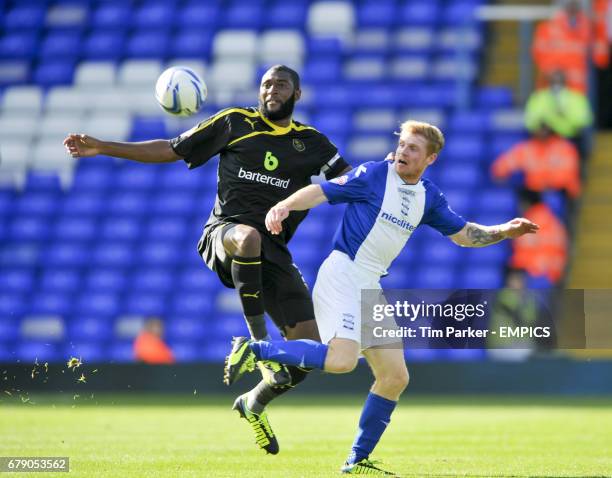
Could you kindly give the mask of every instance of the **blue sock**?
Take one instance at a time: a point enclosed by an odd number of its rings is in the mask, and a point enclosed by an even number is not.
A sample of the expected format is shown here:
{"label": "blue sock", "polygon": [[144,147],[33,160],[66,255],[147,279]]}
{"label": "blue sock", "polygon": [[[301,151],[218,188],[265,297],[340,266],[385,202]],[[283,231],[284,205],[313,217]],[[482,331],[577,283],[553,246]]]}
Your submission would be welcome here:
{"label": "blue sock", "polygon": [[397,403],[370,392],[365,402],[359,422],[359,429],[355,438],[350,455],[346,461],[350,464],[354,464],[369,456],[376,446],[390,421],[390,417]]}
{"label": "blue sock", "polygon": [[306,368],[314,368],[323,369],[328,348],[328,346],[312,340],[306,339],[284,341],[280,340],[274,341],[256,341],[251,343],[250,348],[259,360],[272,360],[287,365],[291,365]]}

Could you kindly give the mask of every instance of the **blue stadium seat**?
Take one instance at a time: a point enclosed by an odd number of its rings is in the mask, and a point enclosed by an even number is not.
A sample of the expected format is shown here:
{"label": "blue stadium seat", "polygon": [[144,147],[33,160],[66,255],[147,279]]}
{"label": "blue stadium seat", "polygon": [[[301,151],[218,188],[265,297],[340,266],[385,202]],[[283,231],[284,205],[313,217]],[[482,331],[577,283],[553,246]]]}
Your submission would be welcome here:
{"label": "blue stadium seat", "polygon": [[55,224],[52,236],[55,240],[82,241],[90,240],[96,237],[98,230],[97,223],[95,219],[87,217],[76,218],[73,216],[69,216],[65,215],[58,218]]}
{"label": "blue stadium seat", "polygon": [[133,341],[114,341],[110,346],[108,352],[110,356],[111,361],[121,363],[125,363],[134,362]]}
{"label": "blue stadium seat", "polygon": [[0,316],[19,316],[24,314],[28,309],[28,302],[25,295],[11,292],[0,291]]}
{"label": "blue stadium seat", "polygon": [[324,132],[324,134],[344,133],[352,121],[352,116],[350,111],[345,109],[339,109],[336,108],[332,109],[319,109],[318,112],[311,117],[311,124],[320,131]]}
{"label": "blue stadium seat", "polygon": [[479,210],[484,211],[493,211],[500,212],[507,215],[510,218],[516,216],[517,212],[518,202],[514,191],[510,188],[505,188],[495,187],[497,188],[484,189],[480,191],[477,201]]}
{"label": "blue stadium seat", "polygon": [[503,267],[496,265],[487,266],[473,263],[466,265],[464,270],[459,274],[459,280],[462,288],[487,289],[494,289],[503,287]]}
{"label": "blue stadium seat", "polygon": [[[63,347],[64,357],[77,357],[87,364],[92,364],[106,362],[108,361],[108,354],[105,345],[97,341],[82,342],[80,341],[72,342],[72,341]],[[86,378],[95,378],[90,376],[88,377],[89,373],[86,373]]]}
{"label": "blue stadium seat", "polygon": [[185,268],[180,272],[177,284],[179,289],[178,290],[193,293],[201,292],[199,293],[215,292],[223,287],[219,279],[216,274],[207,269],[204,263],[201,262],[195,266]]}
{"label": "blue stadium seat", "polygon": [[124,56],[125,34],[117,31],[94,30],[85,41],[83,52],[83,56],[88,60],[117,60]]}
{"label": "blue stadium seat", "polygon": [[130,242],[116,241],[99,241],[92,250],[91,256],[91,263],[99,267],[101,266],[116,267],[126,267],[131,266],[135,258],[134,256],[138,249]]}
{"label": "blue stadium seat", "polygon": [[490,137],[489,144],[490,144],[489,155],[490,159],[493,160],[502,154],[510,150],[514,146],[527,138],[526,133],[502,133],[500,134],[495,134]]}
{"label": "blue stadium seat", "polygon": [[[6,344],[11,343],[15,343],[19,336],[19,322],[17,318],[6,315],[0,317],[0,339]],[[0,346],[1,349],[4,346]]]}
{"label": "blue stadium seat", "polygon": [[435,247],[426,247],[421,250],[421,258],[424,263],[435,265],[455,265],[463,258],[464,254],[462,254],[463,250],[449,240],[436,242]]}
{"label": "blue stadium seat", "polygon": [[168,2],[148,2],[140,5],[134,12],[132,22],[132,26],[136,28],[154,30],[158,32],[161,30],[172,28],[175,22],[176,9]]}
{"label": "blue stadium seat", "polygon": [[141,293],[165,293],[172,290],[176,283],[176,278],[174,272],[165,268],[143,268],[141,269],[137,269],[132,272],[130,282],[130,287],[133,291]]}
{"label": "blue stadium seat", "polygon": [[479,108],[484,109],[501,108],[510,107],[514,105],[512,89],[509,87],[480,87],[476,93],[476,104]]}
{"label": "blue stadium seat", "polygon": [[486,159],[486,155],[485,142],[483,138],[480,134],[456,134],[448,136],[444,149],[444,156],[450,160],[455,161],[464,161],[476,163],[480,162]]}
{"label": "blue stadium seat", "polygon": [[102,292],[119,292],[124,290],[128,286],[127,276],[123,270],[119,268],[107,268],[103,263],[102,265],[89,271],[85,279],[86,287],[92,290],[96,290]]}
{"label": "blue stadium seat", "polygon": [[89,264],[91,260],[91,252],[89,247],[83,243],[62,241],[58,240],[58,241],[45,246],[45,252],[43,258],[45,265],[50,266],[82,267]]}
{"label": "blue stadium seat", "polygon": [[64,357],[58,345],[43,342],[23,341],[17,345],[15,353],[15,358],[20,361],[29,364],[34,363],[37,359],[39,363],[50,362],[60,362],[64,361]]}
{"label": "blue stadium seat", "polygon": [[22,242],[6,242],[0,250],[0,265],[5,266],[14,266],[33,267],[39,263],[42,248],[37,241],[26,241]]}
{"label": "blue stadium seat", "polygon": [[468,190],[461,188],[461,185],[455,185],[455,188],[445,189],[443,192],[449,204],[454,211],[468,219],[475,204],[474,203],[473,194]]}
{"label": "blue stadium seat", "polygon": [[80,272],[74,269],[58,268],[50,268],[43,271],[40,281],[40,289],[49,292],[62,292],[67,293],[77,291],[82,285],[82,278]]}
{"label": "blue stadium seat", "polygon": [[180,240],[185,238],[187,230],[187,224],[183,217],[162,216],[160,217],[153,217],[146,226],[145,231],[145,237],[154,237],[162,239],[167,239]]}
{"label": "blue stadium seat", "polygon": [[48,34],[42,42],[39,54],[40,57],[45,59],[56,58],[60,58],[62,59],[79,57],[82,43],[80,32],[70,31],[56,31]]}
{"label": "blue stadium seat", "polygon": [[138,260],[142,261],[145,264],[156,267],[161,266],[172,266],[180,263],[183,259],[183,251],[176,247],[176,245],[171,241],[165,241],[152,239],[143,244],[138,252]]}
{"label": "blue stadium seat", "polygon": [[103,317],[112,317],[117,315],[121,312],[119,295],[110,292],[90,291],[86,290],[81,293],[76,302],[74,311],[76,315],[89,315]]}
{"label": "blue stadium seat", "polygon": [[71,293],[38,291],[32,298],[28,313],[35,315],[53,315],[66,316],[70,314],[74,305],[74,298]]}
{"label": "blue stadium seat", "polygon": [[315,84],[328,82],[332,82],[341,76],[341,63],[339,58],[334,56],[323,57],[313,56],[311,55],[308,59],[304,67],[301,75],[304,82],[308,84]]}
{"label": "blue stadium seat", "polygon": [[113,324],[112,319],[108,317],[90,316],[73,316],[67,323],[67,337],[70,341],[85,342],[104,341],[108,340],[112,337],[113,329]]}
{"label": "blue stadium seat", "polygon": [[447,124],[447,128],[458,134],[467,133],[484,133],[488,131],[489,123],[489,112],[482,110],[477,110],[473,111],[463,111],[465,112],[458,111],[451,115]]}
{"label": "blue stadium seat", "polygon": [[13,203],[13,208],[16,213],[21,216],[30,216],[34,215],[39,216],[49,216],[56,212],[56,207],[58,196],[55,192],[30,192],[19,197],[19,199]]}
{"label": "blue stadium seat", "polygon": [[285,1],[279,1],[267,9],[266,8],[265,21],[266,25],[272,28],[287,29],[292,29],[303,30],[304,22],[307,17],[307,2],[298,2],[298,1],[289,3]]}
{"label": "blue stadium seat", "polygon": [[166,297],[158,292],[153,293],[140,290],[128,294],[121,308],[122,312],[128,315],[159,316],[166,316]]}
{"label": "blue stadium seat", "polygon": [[132,217],[118,216],[108,216],[99,224],[99,237],[104,241],[128,241],[135,240],[141,237],[141,222]]}
{"label": "blue stadium seat", "polygon": [[205,340],[209,334],[210,324],[207,322],[208,318],[204,317],[199,318],[195,317],[191,318],[175,317],[171,317],[166,321],[165,328],[165,335],[170,341],[191,340]]}
{"label": "blue stadium seat", "polygon": [[170,42],[170,38],[168,32],[152,31],[148,30],[134,32],[128,40],[126,46],[125,51],[126,57],[137,58],[156,59],[166,57]]}
{"label": "blue stadium seat", "polygon": [[156,183],[159,171],[155,168],[139,165],[141,167],[121,167],[117,169],[114,175],[114,179],[113,184],[115,188],[124,188],[128,190],[146,190],[152,188]]}
{"label": "blue stadium seat", "polygon": [[211,314],[213,307],[210,295],[204,292],[205,291],[188,293],[179,290],[174,296],[171,301],[170,308],[168,312],[170,316],[180,316],[186,318],[203,318],[207,317]]}
{"label": "blue stadium seat", "polygon": [[455,91],[452,85],[444,83],[434,83],[430,82],[426,84],[417,84],[410,86],[403,86],[396,89],[394,93],[395,100],[395,104],[404,107],[427,108],[444,108],[452,106],[455,101]]}
{"label": "blue stadium seat", "polygon": [[180,363],[183,362],[192,362],[200,360],[202,347],[200,343],[193,341],[185,340],[180,341],[169,341],[168,344],[173,353],[175,360]]}
{"label": "blue stadium seat", "polygon": [[340,58],[343,52],[343,47],[341,39],[335,36],[325,37],[316,37],[307,37],[307,50],[310,58],[313,59],[320,56],[329,57],[334,56]]}
{"label": "blue stadium seat", "polygon": [[64,199],[60,207],[58,208],[61,214],[68,216],[81,215],[90,216],[88,215],[95,216],[101,212],[105,208],[107,199],[101,193],[83,191],[77,190],[79,191],[74,191]]}
{"label": "blue stadium seat", "polygon": [[106,30],[111,34],[113,33],[109,30],[115,29],[119,30],[126,29],[132,25],[133,12],[129,2],[114,2],[106,4],[104,3],[100,4],[91,17],[91,27],[95,29]]}
{"label": "blue stadium seat", "polygon": [[262,9],[260,5],[255,2],[253,3],[245,3],[240,1],[232,4],[224,11],[222,24],[224,28],[241,29],[245,28],[252,29],[259,29],[262,25]]}
{"label": "blue stadium seat", "polygon": [[163,214],[172,215],[188,215],[192,213],[193,209],[193,203],[190,193],[180,192],[175,191],[174,193],[163,193],[155,195],[151,201],[146,205],[150,208],[148,213],[155,215]]}
{"label": "blue stadium seat", "polygon": [[397,267],[392,267],[389,275],[381,279],[381,284],[384,289],[404,289],[417,288],[422,286],[418,282],[418,278],[414,271],[415,270],[407,270]]}
{"label": "blue stadium seat", "polygon": [[443,266],[435,266],[423,265],[417,270],[416,279],[419,288],[428,289],[451,289],[456,287],[457,283],[455,271],[453,267]]}
{"label": "blue stadium seat", "polygon": [[133,120],[130,141],[137,141],[148,140],[167,137],[167,132],[165,123],[163,118],[138,118],[138,117]]}
{"label": "blue stadium seat", "polygon": [[186,30],[193,28],[202,29],[207,29],[218,26],[219,6],[208,2],[204,3],[200,2],[192,2],[185,5],[178,11],[177,18],[177,24]]}
{"label": "blue stadium seat", "polygon": [[48,237],[50,228],[47,218],[40,216],[34,216],[30,217],[16,217],[9,226],[9,238],[16,241],[31,240]]}
{"label": "blue stadium seat", "polygon": [[65,84],[70,84],[73,82],[73,78],[75,67],[74,61],[68,60],[50,60],[41,62],[34,71],[33,78],[35,82],[42,86],[51,86]]}
{"label": "blue stadium seat", "polygon": [[475,10],[479,3],[479,2],[472,0],[468,0],[464,1],[457,1],[449,2],[445,8],[441,17],[443,23],[450,25],[471,25],[476,19],[475,14]]}
{"label": "blue stadium seat", "polygon": [[393,1],[381,1],[364,3],[357,8],[357,22],[360,28],[369,27],[383,27],[388,28],[394,24],[396,19],[396,9]]}
{"label": "blue stadium seat", "polygon": [[455,163],[451,163],[452,158],[449,154],[449,161],[439,173],[438,182],[443,191],[447,189],[447,187],[452,188],[460,185],[467,189],[474,188],[483,184],[484,179],[482,170],[476,162],[473,163],[465,162],[459,164]]}
{"label": "blue stadium seat", "polygon": [[470,248],[467,252],[467,257],[466,264],[476,264],[486,266],[496,266],[501,269],[507,262],[511,254],[511,248],[509,240],[492,246],[480,248]]}
{"label": "blue stadium seat", "polygon": [[26,5],[17,6],[6,12],[2,25],[4,30],[12,30],[16,31],[35,30],[42,28],[44,24],[46,9],[43,5]]}
{"label": "blue stadium seat", "polygon": [[[59,193],[61,190],[59,179],[54,175],[50,175],[43,173],[30,172],[28,175],[26,185],[28,192],[37,193]],[[55,198],[54,197],[52,203],[56,203]]]}
{"label": "blue stadium seat", "polygon": [[169,51],[169,56],[176,58],[198,58],[209,59],[211,50],[213,37],[211,33],[207,31],[181,31],[172,38]]}
{"label": "blue stadium seat", "polygon": [[[248,335],[248,329],[244,318],[241,313],[233,313],[233,314],[225,312],[219,313],[214,315],[214,321],[208,322],[211,326],[211,332],[218,340],[225,341],[227,347],[232,336]],[[272,326],[267,328],[272,330]]]}
{"label": "blue stadium seat", "polygon": [[202,348],[200,355],[201,360],[208,362],[222,362],[227,355],[228,340],[219,340],[212,342],[207,342]]}
{"label": "blue stadium seat", "polygon": [[88,164],[86,165],[81,165],[75,172],[75,180],[71,191],[79,191],[81,190],[90,192],[94,190],[104,189],[110,185],[113,174],[113,169],[107,166],[112,164],[110,159],[108,160],[105,157],[95,158],[101,164],[95,165]]}
{"label": "blue stadium seat", "polygon": [[116,191],[110,199],[107,198],[106,209],[106,214],[123,215],[132,215],[137,216],[143,214],[150,205],[149,196],[147,193],[140,191],[136,192],[120,191]]}
{"label": "blue stadium seat", "polygon": [[398,24],[407,26],[420,25],[435,25],[439,22],[440,11],[439,2],[436,0],[425,2],[418,0],[410,0],[402,7],[400,9],[398,16]]}
{"label": "blue stadium seat", "polygon": [[20,33],[9,33],[0,37],[0,59],[28,59],[34,56],[37,49],[38,41],[36,33]]}
{"label": "blue stadium seat", "polygon": [[35,282],[34,273],[31,269],[23,268],[4,268],[3,266],[0,276],[0,290],[1,290],[7,293],[26,293],[32,291]]}

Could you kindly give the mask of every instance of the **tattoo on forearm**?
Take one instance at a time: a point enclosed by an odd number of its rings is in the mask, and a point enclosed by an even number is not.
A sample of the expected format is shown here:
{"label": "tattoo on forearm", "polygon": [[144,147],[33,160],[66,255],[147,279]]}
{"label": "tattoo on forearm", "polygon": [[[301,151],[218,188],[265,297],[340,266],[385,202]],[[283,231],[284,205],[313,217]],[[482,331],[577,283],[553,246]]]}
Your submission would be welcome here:
{"label": "tattoo on forearm", "polygon": [[499,230],[495,229],[488,231],[484,230],[478,226],[469,224],[467,228],[466,233],[473,246],[485,246],[493,244],[498,242],[504,239],[503,235]]}

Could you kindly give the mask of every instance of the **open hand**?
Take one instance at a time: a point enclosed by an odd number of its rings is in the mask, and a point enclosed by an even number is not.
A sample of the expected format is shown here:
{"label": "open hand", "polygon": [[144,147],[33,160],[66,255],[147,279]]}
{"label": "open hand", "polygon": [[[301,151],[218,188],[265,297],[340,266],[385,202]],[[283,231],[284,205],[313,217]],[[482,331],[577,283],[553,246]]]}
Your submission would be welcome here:
{"label": "open hand", "polygon": [[94,156],[100,154],[100,140],[84,134],[77,134],[71,133],[64,139],[63,143],[67,151],[73,158]]}
{"label": "open hand", "polygon": [[267,229],[274,235],[279,234],[282,230],[282,221],[288,217],[290,212],[288,208],[280,204],[278,204],[271,208],[268,212],[265,219],[265,224]]}
{"label": "open hand", "polygon": [[539,225],[532,222],[525,218],[516,218],[504,224],[503,230],[505,237],[513,239],[521,236],[525,234],[536,233],[539,229]]}

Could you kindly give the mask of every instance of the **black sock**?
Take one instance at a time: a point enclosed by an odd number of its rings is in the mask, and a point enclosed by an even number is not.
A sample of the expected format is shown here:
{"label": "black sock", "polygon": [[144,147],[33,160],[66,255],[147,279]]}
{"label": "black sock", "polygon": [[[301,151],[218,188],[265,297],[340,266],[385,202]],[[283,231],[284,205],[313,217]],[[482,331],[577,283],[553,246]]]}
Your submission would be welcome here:
{"label": "black sock", "polygon": [[264,317],[264,304],[262,286],[261,257],[242,257],[236,256],[232,258],[231,273],[234,284],[238,292],[242,305],[243,310],[252,338],[259,340],[263,339],[268,335]]}
{"label": "black sock", "polygon": [[267,404],[279,396],[287,392],[303,381],[311,369],[305,369],[293,366],[287,366],[288,369],[291,375],[291,382],[287,385],[276,387],[272,387],[262,380],[247,395],[247,406],[249,410],[259,415],[264,409]]}

